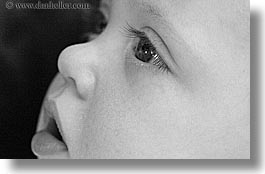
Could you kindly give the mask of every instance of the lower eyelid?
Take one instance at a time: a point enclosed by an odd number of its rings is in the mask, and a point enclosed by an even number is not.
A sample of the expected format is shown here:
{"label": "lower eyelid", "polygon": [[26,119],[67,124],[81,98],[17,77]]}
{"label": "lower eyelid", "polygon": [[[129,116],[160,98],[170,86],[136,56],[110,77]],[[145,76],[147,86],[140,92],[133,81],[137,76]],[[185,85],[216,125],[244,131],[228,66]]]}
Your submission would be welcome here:
{"label": "lower eyelid", "polygon": [[142,62],[136,58],[135,58],[133,54],[127,54],[126,57],[126,67],[129,66],[134,66],[135,68],[135,72],[140,72],[147,73],[151,72],[155,75],[162,74],[160,73],[169,72],[167,71],[163,71],[157,67],[157,66],[150,63],[146,63]]}

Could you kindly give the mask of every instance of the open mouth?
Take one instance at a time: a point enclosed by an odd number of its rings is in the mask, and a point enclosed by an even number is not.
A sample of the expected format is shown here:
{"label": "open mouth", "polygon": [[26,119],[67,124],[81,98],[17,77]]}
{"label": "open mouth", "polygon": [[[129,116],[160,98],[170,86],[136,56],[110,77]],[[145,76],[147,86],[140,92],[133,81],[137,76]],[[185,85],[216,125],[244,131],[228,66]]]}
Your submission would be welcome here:
{"label": "open mouth", "polygon": [[63,139],[62,132],[56,119],[58,120],[58,115],[54,102],[46,102],[48,101],[44,102],[44,109],[43,109],[39,120],[37,133],[33,136],[31,144],[31,147],[34,154],[39,158],[53,158],[57,159],[64,158],[68,158],[68,151],[67,146],[64,140]]}

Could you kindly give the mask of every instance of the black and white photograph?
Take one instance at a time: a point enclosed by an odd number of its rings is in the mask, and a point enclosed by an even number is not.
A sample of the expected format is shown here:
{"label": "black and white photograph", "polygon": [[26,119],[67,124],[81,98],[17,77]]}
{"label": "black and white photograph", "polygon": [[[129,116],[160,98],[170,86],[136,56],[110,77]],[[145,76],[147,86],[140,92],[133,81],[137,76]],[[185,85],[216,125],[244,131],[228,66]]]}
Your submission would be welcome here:
{"label": "black and white photograph", "polygon": [[2,0],[1,4],[0,19],[0,158],[5,159],[250,159],[250,23],[250,1],[246,0],[71,0],[34,0]]}

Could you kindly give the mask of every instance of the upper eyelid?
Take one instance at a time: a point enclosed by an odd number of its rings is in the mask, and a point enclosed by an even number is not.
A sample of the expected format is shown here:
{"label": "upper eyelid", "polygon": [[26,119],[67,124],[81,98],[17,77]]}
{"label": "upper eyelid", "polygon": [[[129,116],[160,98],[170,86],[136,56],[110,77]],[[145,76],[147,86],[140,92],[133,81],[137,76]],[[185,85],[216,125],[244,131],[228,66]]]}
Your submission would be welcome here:
{"label": "upper eyelid", "polygon": [[149,35],[145,33],[147,32],[141,31],[139,30],[127,23],[127,26],[123,29],[127,32],[125,33],[127,37],[132,38],[137,38],[135,37],[143,38],[147,38],[155,47],[159,45],[159,46],[162,45],[166,47],[168,49],[164,42],[160,37],[154,30],[149,27],[143,27],[143,29],[147,29],[150,30],[155,33],[155,37],[158,37],[158,39],[154,39],[154,38],[149,36]]}
{"label": "upper eyelid", "polygon": [[125,36],[130,38],[143,37],[147,37],[145,33],[146,32],[143,32],[139,30],[127,23],[125,27],[123,28],[124,29],[122,30],[126,32],[122,34],[125,34]]}
{"label": "upper eyelid", "polygon": [[[155,37],[159,37],[159,40],[152,38],[150,40],[150,36],[143,31],[141,31],[139,30],[127,23],[127,26],[123,28],[126,32],[125,33],[126,37],[133,38],[143,38],[148,40],[155,48],[164,44],[164,42],[162,42],[160,37],[158,36]],[[152,29],[148,27],[145,27],[142,29],[146,28],[152,30],[157,36],[157,33]]]}
{"label": "upper eyelid", "polygon": [[[142,28],[143,30],[146,29],[150,30],[153,32],[148,32],[148,34],[146,32],[139,30],[132,26],[127,22],[125,27],[122,28],[122,31],[126,31],[124,32],[121,33],[126,35],[124,36],[131,38],[147,38],[150,42],[155,47],[158,52],[160,52],[161,49],[158,48],[162,47],[166,47],[165,48],[167,51],[169,56],[172,57],[170,52],[167,46],[163,40],[156,31],[155,32],[152,28],[148,27],[147,26]],[[149,33],[155,33],[151,35],[155,35],[155,39],[154,37],[150,37],[150,35]]]}

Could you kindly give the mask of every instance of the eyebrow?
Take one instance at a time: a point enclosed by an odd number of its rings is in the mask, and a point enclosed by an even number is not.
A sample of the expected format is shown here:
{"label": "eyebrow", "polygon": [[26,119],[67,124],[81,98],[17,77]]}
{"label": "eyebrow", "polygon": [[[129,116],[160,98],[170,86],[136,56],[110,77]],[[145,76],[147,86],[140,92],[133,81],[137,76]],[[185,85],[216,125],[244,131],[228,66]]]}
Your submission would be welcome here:
{"label": "eyebrow", "polygon": [[157,21],[163,24],[164,25],[160,25],[161,28],[166,31],[170,33],[174,33],[173,30],[172,26],[168,20],[166,20],[166,18],[167,12],[162,11],[160,7],[154,3],[152,3],[148,0],[143,0],[139,1],[131,0],[133,1],[129,1],[129,3],[132,9],[133,8],[140,9],[142,13],[146,14],[156,21]]}
{"label": "eyebrow", "polygon": [[157,18],[163,18],[163,16],[160,8],[154,4],[148,3],[150,2],[144,1],[144,0],[140,2],[136,1],[132,0],[134,1],[129,1],[129,3],[131,7],[135,7],[135,6],[140,9],[142,9],[143,12],[148,14],[149,16]]}
{"label": "eyebrow", "polygon": [[163,17],[161,13],[161,10],[156,6],[150,5],[152,4],[143,3],[143,6],[146,10],[147,8],[147,13],[151,16],[162,18]]}
{"label": "eyebrow", "polygon": [[157,21],[163,24],[163,25],[160,26],[167,31],[171,31],[171,33],[173,29],[168,20],[166,20],[166,12],[162,11],[161,8],[154,3],[152,3],[148,0],[141,0],[140,2],[133,0],[131,1],[129,1],[129,3],[132,8],[136,8],[141,10],[142,13],[146,14],[156,21]]}

